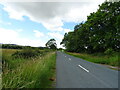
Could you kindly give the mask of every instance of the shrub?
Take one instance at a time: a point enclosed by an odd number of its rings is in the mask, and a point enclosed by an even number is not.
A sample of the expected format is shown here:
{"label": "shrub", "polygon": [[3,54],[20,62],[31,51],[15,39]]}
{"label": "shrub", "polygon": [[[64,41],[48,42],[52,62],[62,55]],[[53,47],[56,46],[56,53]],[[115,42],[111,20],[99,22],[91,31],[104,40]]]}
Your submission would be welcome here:
{"label": "shrub", "polygon": [[11,55],[14,56],[16,58],[29,58],[38,56],[38,55],[43,53],[38,50],[30,49],[31,48],[27,49],[23,49],[22,51],[18,51]]}
{"label": "shrub", "polygon": [[108,55],[112,55],[114,51],[113,50],[112,48],[108,48],[104,53]]}

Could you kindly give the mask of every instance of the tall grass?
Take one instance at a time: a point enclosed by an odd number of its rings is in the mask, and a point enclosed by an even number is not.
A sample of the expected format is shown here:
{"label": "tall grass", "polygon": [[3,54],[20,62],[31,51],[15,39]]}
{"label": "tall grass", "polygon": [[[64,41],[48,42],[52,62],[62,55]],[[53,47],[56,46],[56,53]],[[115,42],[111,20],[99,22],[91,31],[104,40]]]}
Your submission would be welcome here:
{"label": "tall grass", "polygon": [[16,69],[21,63],[25,61],[23,58],[17,58],[13,59],[12,54],[13,54],[18,51],[22,51],[21,50],[13,49],[2,49],[2,66],[3,72],[5,72],[11,69]]}
{"label": "tall grass", "polygon": [[119,56],[117,53],[112,55],[108,55],[98,54],[95,55],[93,54],[79,53],[74,53],[66,52],[67,54],[72,55],[76,57],[78,57],[88,61],[101,64],[105,64],[115,66],[119,66],[120,59],[118,58]]}
{"label": "tall grass", "polygon": [[[2,49],[1,49],[0,50],[0,89],[2,89],[2,76],[1,78],[2,70]],[[0,44],[0,49],[1,47],[1,46]]]}
{"label": "tall grass", "polygon": [[53,82],[49,80],[50,78],[54,76],[55,72],[54,67],[55,69],[55,64],[56,56],[55,52],[50,52],[45,55],[41,57],[41,56],[36,57],[38,58],[31,58],[31,60],[25,60],[24,63],[19,64],[19,66],[13,69],[6,71],[2,75],[2,88],[48,88],[52,87],[51,85]]}

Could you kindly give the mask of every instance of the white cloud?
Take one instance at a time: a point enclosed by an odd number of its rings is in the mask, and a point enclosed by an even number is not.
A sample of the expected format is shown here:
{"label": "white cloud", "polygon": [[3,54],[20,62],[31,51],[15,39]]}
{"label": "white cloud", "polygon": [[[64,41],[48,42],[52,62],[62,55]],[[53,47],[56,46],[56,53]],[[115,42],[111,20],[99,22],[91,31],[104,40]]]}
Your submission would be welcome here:
{"label": "white cloud", "polygon": [[102,4],[100,3],[104,1],[105,0],[96,0],[98,1],[93,0],[94,2],[89,1],[85,2],[75,2],[77,3],[73,2],[72,3],[68,2],[28,2],[14,3],[16,2],[8,3],[3,3],[4,7],[4,10],[8,12],[10,18],[13,18],[18,20],[22,20],[24,19],[23,16],[27,16],[31,19],[30,20],[40,23],[45,27],[50,30],[55,31],[61,31],[63,30],[62,25],[63,27],[63,22],[78,22],[76,23],[84,21],[87,19],[87,15],[88,15],[92,12],[96,11],[98,7],[98,4]]}
{"label": "white cloud", "polygon": [[45,35],[43,33],[37,30],[33,30],[33,32],[34,32],[36,37],[43,37]]}
{"label": "white cloud", "polygon": [[9,25],[12,25],[12,23],[10,22],[6,23]]}
{"label": "white cloud", "polygon": [[24,29],[18,29],[15,31],[20,32],[24,31],[22,30]]}
{"label": "white cloud", "polygon": [[12,25],[12,23],[11,22],[7,22],[0,20],[0,24],[3,25]]}
{"label": "white cloud", "polygon": [[0,41],[7,41],[8,43],[8,37],[11,42],[14,38],[18,37],[18,33],[17,32],[13,30],[9,30],[2,28],[0,28]]}
{"label": "white cloud", "polygon": [[70,9],[68,13],[63,17],[63,20],[69,22],[74,22],[78,23],[84,21],[88,20],[87,19],[87,16],[91,14],[89,13],[96,12],[98,8],[98,4],[94,3],[90,4],[92,3],[87,3],[80,6],[77,6]]}
{"label": "white cloud", "polygon": [[47,34],[53,38],[56,38],[61,40],[62,38],[63,40],[63,35],[57,32],[50,32]]}
{"label": "white cloud", "polygon": [[64,32],[67,33],[73,30],[69,29],[63,29]]}
{"label": "white cloud", "polygon": [[24,16],[23,12],[18,12],[20,11],[12,8],[14,7],[10,6],[7,6],[3,9],[8,12],[10,18],[13,18],[19,20],[23,20],[23,14]]}
{"label": "white cloud", "polygon": [[[22,29],[14,30],[7,29],[3,28],[0,28],[0,43],[9,44],[13,44],[24,45],[35,46],[36,47],[41,46],[45,46],[45,43],[51,38],[55,38],[56,40],[57,46],[58,48],[62,47],[60,44],[61,40],[63,39],[63,35],[58,32],[50,32],[46,34],[48,35],[45,36],[44,34],[45,38],[46,36],[48,37],[47,40],[42,39],[38,38],[40,39],[30,39],[26,37],[27,38],[22,38],[19,33],[23,31]],[[42,36],[44,35],[38,32],[40,31],[35,30],[34,31],[37,35],[36,34],[37,37]]]}
{"label": "white cloud", "polygon": [[36,46],[34,47],[41,46],[45,46],[45,42],[39,39],[39,40],[34,39],[36,40],[32,39],[24,38],[21,38],[19,34],[19,30],[12,30],[1,28],[0,29],[0,43],[8,44],[12,44],[25,45]]}

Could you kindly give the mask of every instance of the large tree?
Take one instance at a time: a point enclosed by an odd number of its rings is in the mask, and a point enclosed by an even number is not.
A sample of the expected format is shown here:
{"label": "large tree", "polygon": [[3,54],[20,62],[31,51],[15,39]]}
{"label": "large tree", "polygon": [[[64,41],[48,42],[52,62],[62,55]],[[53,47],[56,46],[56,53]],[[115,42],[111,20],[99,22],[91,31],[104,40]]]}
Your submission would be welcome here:
{"label": "large tree", "polygon": [[95,12],[91,13],[87,18],[87,21],[79,24],[74,27],[74,31],[64,35],[64,37],[61,43],[62,44],[65,46],[67,51],[76,52],[87,52],[91,53],[98,52],[105,52],[105,51],[110,49],[114,51],[120,51],[120,1],[118,2],[104,2],[103,4],[99,5],[99,9]]}
{"label": "large tree", "polygon": [[47,48],[53,49],[57,49],[56,39],[55,41],[55,39],[51,39],[45,44]]}

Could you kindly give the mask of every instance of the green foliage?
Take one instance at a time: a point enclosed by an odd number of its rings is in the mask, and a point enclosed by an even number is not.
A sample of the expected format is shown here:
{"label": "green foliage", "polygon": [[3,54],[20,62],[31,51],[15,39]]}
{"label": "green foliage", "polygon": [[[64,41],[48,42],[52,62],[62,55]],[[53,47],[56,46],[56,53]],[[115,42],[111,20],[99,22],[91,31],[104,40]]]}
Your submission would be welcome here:
{"label": "green foliage", "polygon": [[28,46],[24,46],[13,44],[0,44],[0,48],[7,49],[29,49],[27,48],[32,49],[38,49],[43,50],[47,48],[45,47],[34,47]]}
{"label": "green foliage", "polygon": [[120,7],[120,1],[118,2],[113,2],[115,3],[109,2],[105,2],[101,5],[100,5],[98,10],[95,12],[91,13],[90,16],[87,17],[87,21],[79,24],[74,27],[74,31],[72,32],[65,33],[64,37],[61,43],[62,44],[64,45],[67,51],[72,52],[83,52],[90,53],[103,52],[101,53],[108,52],[112,52],[108,49],[112,49],[112,51],[119,52],[120,50]]}
{"label": "green foliage", "polygon": [[27,58],[25,59],[29,58],[32,58],[37,56],[41,54],[44,54],[38,50],[35,50],[30,48],[26,48],[26,49],[21,50],[23,51],[18,51],[11,55],[16,58]]}
{"label": "green foliage", "polygon": [[23,46],[12,44],[2,44],[2,48],[5,49],[22,49],[23,47]]}
{"label": "green foliage", "polygon": [[75,53],[65,52],[68,54],[73,56],[78,57],[91,62],[96,63],[109,65],[116,66],[120,67],[119,66],[120,59],[117,58],[120,56],[120,55],[116,54],[110,55],[105,55],[101,53],[101,56],[100,53],[95,55],[93,54],[88,54],[84,53],[80,54],[82,53],[77,54],[79,53]]}
{"label": "green foliage", "polygon": [[58,48],[58,50],[64,50],[62,48]]}
{"label": "green foliage", "polygon": [[56,39],[55,41],[55,39],[51,39],[45,44],[47,48],[53,49],[57,49]]}
{"label": "green foliage", "polygon": [[104,52],[104,53],[108,55],[112,55],[114,53],[113,49],[109,48]]}
{"label": "green foliage", "polygon": [[[10,70],[17,67],[17,65],[18,67],[20,63],[25,61],[22,59],[17,59],[19,58],[13,59],[12,54],[13,54],[18,51],[19,51],[21,50],[13,49],[2,49],[2,69],[4,70],[3,73],[6,69],[6,67],[10,69],[8,70]],[[17,63],[16,64],[16,62],[17,62]]]}

